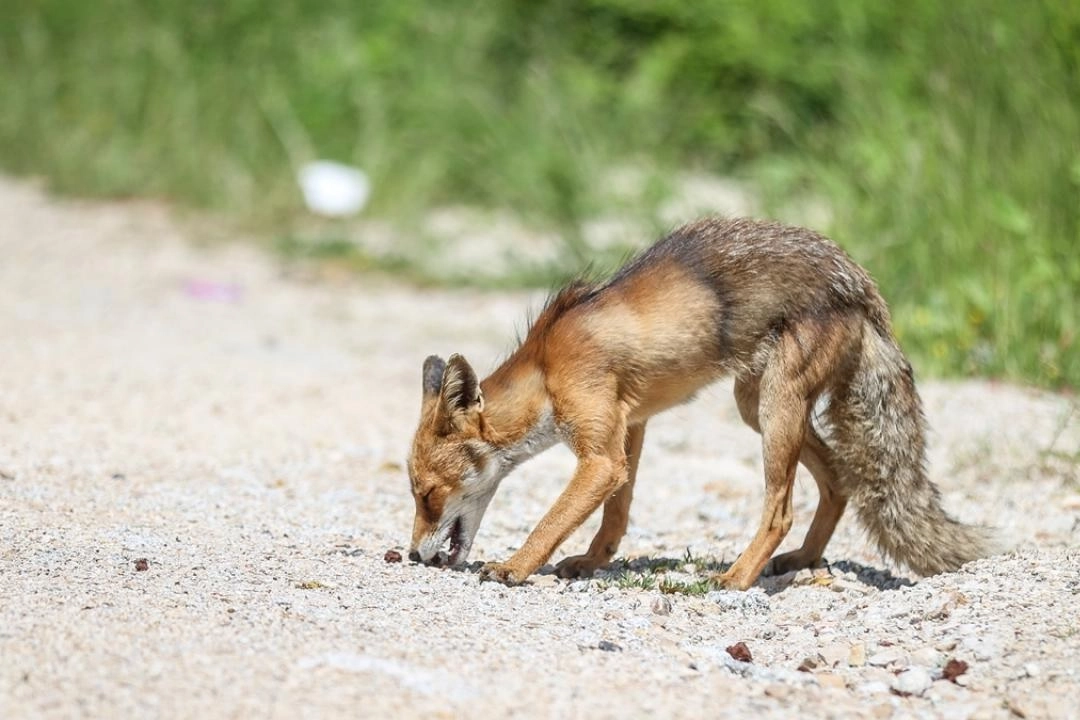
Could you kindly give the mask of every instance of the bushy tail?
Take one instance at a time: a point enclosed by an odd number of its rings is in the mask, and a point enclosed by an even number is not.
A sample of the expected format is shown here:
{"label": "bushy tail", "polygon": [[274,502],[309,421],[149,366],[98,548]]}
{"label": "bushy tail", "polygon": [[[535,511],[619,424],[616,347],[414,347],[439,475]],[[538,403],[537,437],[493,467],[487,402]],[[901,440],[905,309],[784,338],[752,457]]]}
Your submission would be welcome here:
{"label": "bushy tail", "polygon": [[865,328],[861,356],[846,382],[834,390],[827,414],[829,421],[829,444],[835,452],[842,489],[856,510],[858,516],[883,553],[924,576],[957,569],[968,561],[990,554],[993,536],[987,528],[959,523],[942,509],[939,490],[926,476],[925,441],[925,419],[909,363],[887,329],[868,322]]}

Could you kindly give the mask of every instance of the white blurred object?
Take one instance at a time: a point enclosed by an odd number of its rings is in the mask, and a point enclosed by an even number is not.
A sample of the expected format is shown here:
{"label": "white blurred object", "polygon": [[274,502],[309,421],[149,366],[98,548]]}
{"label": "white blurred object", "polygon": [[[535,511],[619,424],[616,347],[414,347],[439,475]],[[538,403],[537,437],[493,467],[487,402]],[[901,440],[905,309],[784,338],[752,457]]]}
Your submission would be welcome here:
{"label": "white blurred object", "polygon": [[357,214],[365,205],[370,195],[371,186],[367,175],[358,168],[330,161],[321,160],[309,163],[299,169],[298,178],[306,205],[311,212],[330,217],[345,217]]}

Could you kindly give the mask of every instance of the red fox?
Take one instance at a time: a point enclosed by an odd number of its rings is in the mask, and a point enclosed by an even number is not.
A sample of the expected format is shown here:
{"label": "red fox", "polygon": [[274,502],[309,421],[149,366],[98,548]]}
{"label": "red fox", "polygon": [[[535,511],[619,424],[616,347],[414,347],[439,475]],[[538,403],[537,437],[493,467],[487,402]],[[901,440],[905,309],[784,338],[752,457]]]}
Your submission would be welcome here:
{"label": "red fox", "polygon": [[[831,241],[808,229],[746,219],[707,219],[679,227],[602,283],[574,282],[553,296],[536,318],[519,347],[483,382],[461,355],[424,361],[421,417],[407,464],[416,510],[409,556],[414,562],[459,564],[466,559],[486,509],[502,479],[522,462],[561,441],[577,456],[576,470],[566,488],[512,558],[482,566],[480,578],[519,585],[549,559],[565,538],[603,504],[602,524],[585,553],[562,560],[555,569],[561,577],[587,576],[612,560],[625,533],[646,423],[651,416],[690,399],[699,389],[725,375],[734,375],[734,396],[742,419],[761,435],[765,481],[765,508],[754,538],[731,567],[713,579],[723,588],[747,589],[763,571],[779,574],[817,564],[849,500],[882,552],[923,575],[953,570],[989,551],[990,535],[985,528],[961,524],[943,511],[938,490],[925,473],[925,420],[910,365],[893,336],[888,309],[870,276]],[[801,548],[772,557],[792,524],[792,487],[799,461],[811,472],[820,493],[818,505]]]}

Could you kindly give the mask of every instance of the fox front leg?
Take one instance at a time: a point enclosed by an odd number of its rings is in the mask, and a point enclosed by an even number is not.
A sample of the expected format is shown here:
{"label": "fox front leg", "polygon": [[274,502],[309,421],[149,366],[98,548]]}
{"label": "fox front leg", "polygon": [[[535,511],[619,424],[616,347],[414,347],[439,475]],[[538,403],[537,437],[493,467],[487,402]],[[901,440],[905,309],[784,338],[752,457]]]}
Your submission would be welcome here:
{"label": "fox front leg", "polygon": [[625,443],[627,474],[626,482],[613,493],[604,503],[601,525],[585,554],[568,557],[561,561],[556,568],[557,575],[564,578],[589,577],[599,568],[609,563],[615,554],[628,526],[629,512],[643,441],[645,427],[643,423],[628,428]]}
{"label": "fox front leg", "polygon": [[619,458],[596,454],[580,458],[572,480],[517,552],[506,562],[488,563],[481,568],[480,578],[510,585],[521,584],[544,563],[548,560],[563,541],[575,530],[608,498],[627,482],[627,464],[620,448]]}

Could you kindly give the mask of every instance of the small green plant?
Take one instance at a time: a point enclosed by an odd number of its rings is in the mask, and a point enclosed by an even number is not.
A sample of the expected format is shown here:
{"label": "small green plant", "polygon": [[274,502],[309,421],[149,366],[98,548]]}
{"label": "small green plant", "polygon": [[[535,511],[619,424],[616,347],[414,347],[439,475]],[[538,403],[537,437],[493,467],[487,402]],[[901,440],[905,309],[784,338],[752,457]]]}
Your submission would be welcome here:
{"label": "small green plant", "polygon": [[616,586],[624,590],[632,589],[653,590],[656,585],[656,577],[650,572],[640,573],[635,573],[628,571],[623,571],[615,580]]}
{"label": "small green plant", "polygon": [[704,579],[689,581],[682,581],[665,578],[659,583],[659,591],[665,594],[677,594],[697,596],[704,595],[709,592],[716,589],[710,580]]}
{"label": "small green plant", "polygon": [[614,586],[624,589],[658,590],[667,594],[702,595],[714,589],[709,578],[714,573],[724,569],[724,564],[701,556],[695,556],[688,546],[681,558],[656,558],[642,557],[631,559],[619,558],[611,563],[611,570],[617,573],[612,581],[605,581],[601,589]]}

